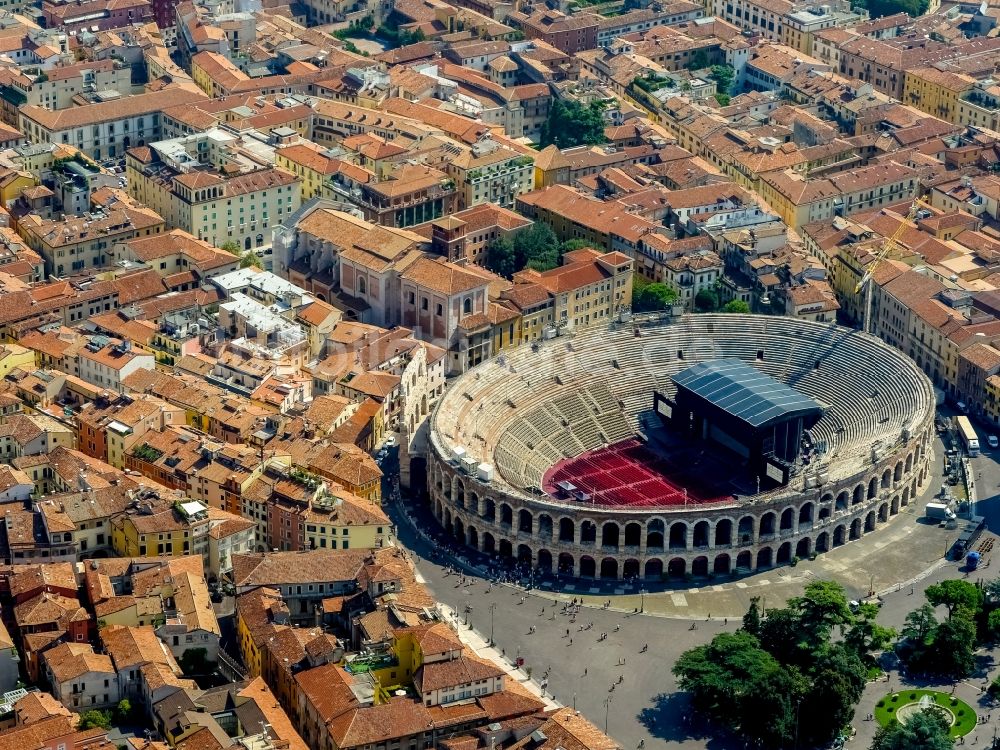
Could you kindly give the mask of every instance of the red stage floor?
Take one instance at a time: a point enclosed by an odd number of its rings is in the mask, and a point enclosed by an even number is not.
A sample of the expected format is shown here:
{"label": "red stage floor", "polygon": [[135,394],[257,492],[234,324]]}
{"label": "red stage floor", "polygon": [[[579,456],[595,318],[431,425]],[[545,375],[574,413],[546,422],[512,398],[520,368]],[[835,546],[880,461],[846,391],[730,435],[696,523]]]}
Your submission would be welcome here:
{"label": "red stage floor", "polygon": [[[719,487],[711,481],[696,486],[687,470],[680,470],[665,459],[646,449],[638,440],[632,439],[591,451],[553,465],[544,475],[542,485],[544,491],[556,497],[578,500],[582,504],[591,503],[604,506],[643,507],[709,503],[725,499],[725,495],[718,493]],[[569,482],[575,489],[568,492],[558,485]]]}

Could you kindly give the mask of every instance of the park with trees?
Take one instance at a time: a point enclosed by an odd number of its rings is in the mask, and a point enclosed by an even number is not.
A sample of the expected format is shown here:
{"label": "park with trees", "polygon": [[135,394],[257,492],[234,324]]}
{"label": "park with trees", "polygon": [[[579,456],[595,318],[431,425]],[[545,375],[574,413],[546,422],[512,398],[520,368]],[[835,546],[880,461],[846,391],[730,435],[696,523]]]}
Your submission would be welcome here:
{"label": "park with trees", "polygon": [[840,735],[850,723],[871,671],[876,668],[874,655],[892,642],[895,632],[876,623],[877,606],[862,605],[852,612],[842,585],[832,581],[816,581],[807,585],[802,596],[790,599],[783,608],[762,610],[758,599],[754,598],[740,628],[734,633],[720,633],[711,642],[683,653],[672,668],[681,689],[689,693],[693,708],[713,723],[765,747],[801,746],[808,747],[829,743]]}
{"label": "park with trees", "polygon": [[[877,623],[878,603],[848,601],[844,589],[834,581],[819,581],[808,584],[802,596],[790,599],[783,608],[763,610],[755,597],[738,631],[718,634],[710,642],[684,652],[672,667],[680,688],[688,693],[693,708],[713,726],[746,738],[762,747],[823,746],[846,737],[866,684],[879,679],[887,653],[897,658],[904,685],[887,685],[886,694],[879,696],[869,717],[878,726],[870,750],[946,750],[980,725],[976,709],[951,690],[932,687],[981,676],[983,663],[977,651],[1000,640],[1000,579],[984,582],[950,579],[926,586],[923,601],[907,614],[899,632]],[[999,677],[985,688],[985,699],[1000,699]]]}

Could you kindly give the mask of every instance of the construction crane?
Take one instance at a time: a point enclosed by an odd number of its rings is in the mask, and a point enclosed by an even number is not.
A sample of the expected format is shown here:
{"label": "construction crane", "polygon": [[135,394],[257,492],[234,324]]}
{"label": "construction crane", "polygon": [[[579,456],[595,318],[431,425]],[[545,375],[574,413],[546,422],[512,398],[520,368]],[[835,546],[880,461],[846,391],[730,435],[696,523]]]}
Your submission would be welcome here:
{"label": "construction crane", "polygon": [[929,204],[916,197],[912,202],[906,215],[892,234],[885,241],[872,259],[865,268],[865,272],[855,288],[855,294],[864,290],[864,307],[862,321],[862,330],[866,333],[872,333],[871,326],[871,316],[874,284],[872,278],[876,270],[886,258],[901,246],[899,240],[909,227],[909,222],[915,218],[921,207],[930,208]]}

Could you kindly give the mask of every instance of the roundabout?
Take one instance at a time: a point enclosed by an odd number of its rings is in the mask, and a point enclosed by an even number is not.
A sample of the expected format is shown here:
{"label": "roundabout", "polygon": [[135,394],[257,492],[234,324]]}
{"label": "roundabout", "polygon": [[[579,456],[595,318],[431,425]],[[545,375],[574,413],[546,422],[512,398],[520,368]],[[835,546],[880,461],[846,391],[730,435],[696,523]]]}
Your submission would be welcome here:
{"label": "roundabout", "polygon": [[962,737],[976,728],[978,721],[977,713],[969,704],[946,692],[922,689],[914,689],[890,693],[876,703],[874,715],[881,726],[887,726],[894,721],[905,723],[916,714],[928,708],[935,707],[943,711],[950,725],[950,734],[953,738]]}

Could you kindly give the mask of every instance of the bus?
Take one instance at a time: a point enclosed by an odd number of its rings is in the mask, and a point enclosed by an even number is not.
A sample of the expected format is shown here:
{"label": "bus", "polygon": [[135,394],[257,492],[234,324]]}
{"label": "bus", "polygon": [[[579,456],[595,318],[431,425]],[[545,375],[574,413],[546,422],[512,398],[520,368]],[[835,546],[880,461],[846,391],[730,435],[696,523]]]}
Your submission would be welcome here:
{"label": "bus", "polygon": [[979,455],[980,449],[979,439],[968,417],[964,416],[957,416],[955,419],[957,430],[966,450],[967,454],[971,457],[975,457]]}

